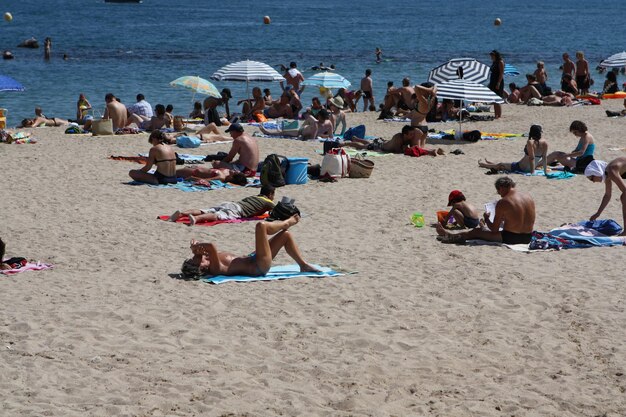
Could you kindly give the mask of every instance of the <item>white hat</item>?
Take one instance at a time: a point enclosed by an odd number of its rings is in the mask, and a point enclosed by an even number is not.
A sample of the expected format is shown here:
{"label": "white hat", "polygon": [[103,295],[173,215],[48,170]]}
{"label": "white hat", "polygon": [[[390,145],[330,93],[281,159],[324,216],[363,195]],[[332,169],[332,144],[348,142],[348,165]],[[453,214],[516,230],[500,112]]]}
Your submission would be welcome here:
{"label": "white hat", "polygon": [[606,176],[605,170],[606,172],[607,162],[599,160],[594,160],[588,164],[583,174],[587,177],[594,176],[601,177],[604,183]]}

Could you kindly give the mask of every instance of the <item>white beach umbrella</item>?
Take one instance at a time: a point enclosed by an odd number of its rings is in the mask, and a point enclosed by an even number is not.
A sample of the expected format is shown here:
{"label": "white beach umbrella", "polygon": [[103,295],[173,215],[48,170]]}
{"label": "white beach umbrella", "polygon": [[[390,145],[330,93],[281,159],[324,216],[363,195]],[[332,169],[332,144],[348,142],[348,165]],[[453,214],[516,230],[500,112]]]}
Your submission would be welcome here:
{"label": "white beach umbrella", "polygon": [[625,67],[626,65],[626,51],[624,52],[623,52],[612,55],[604,60],[599,64],[602,67]]}
{"label": "white beach umbrella", "polygon": [[347,79],[340,75],[336,73],[330,72],[322,72],[314,75],[308,78],[302,82],[303,85],[312,86],[318,86],[328,88],[347,88],[351,86],[351,83]]}
{"label": "white beach umbrella", "polygon": [[[465,100],[474,102],[497,103],[499,104],[504,103],[504,100],[484,85],[462,79],[458,79],[437,84],[437,97],[442,99]],[[459,117],[460,127],[462,122],[462,117]]]}
{"label": "white beach umbrella", "polygon": [[429,74],[428,81],[435,83],[440,83],[460,78],[478,83],[486,82],[489,78],[490,67],[480,62],[473,58],[455,58],[431,70]]}
{"label": "white beach umbrella", "polygon": [[221,68],[209,78],[220,81],[246,81],[246,95],[248,95],[249,81],[263,81],[268,82],[285,81],[284,77],[273,68],[267,64],[256,61],[246,60],[229,64]]}

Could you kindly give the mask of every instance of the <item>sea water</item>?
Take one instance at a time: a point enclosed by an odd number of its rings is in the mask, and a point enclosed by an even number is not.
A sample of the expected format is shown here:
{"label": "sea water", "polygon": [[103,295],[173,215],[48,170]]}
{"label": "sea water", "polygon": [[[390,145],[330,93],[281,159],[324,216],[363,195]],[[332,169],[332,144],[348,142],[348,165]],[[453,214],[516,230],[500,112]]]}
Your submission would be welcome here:
{"label": "sea water", "polygon": [[[508,63],[518,68],[523,75],[505,78],[505,82],[525,84],[524,73],[534,71],[537,59],[545,61],[551,87],[558,88],[562,52],[584,51],[596,81],[595,88],[601,88],[604,77],[593,70],[603,58],[626,49],[626,29],[621,22],[626,14],[626,2],[622,0],[519,1],[507,0],[390,1],[370,0],[265,0],[261,1],[229,0],[145,0],[140,4],[113,4],[98,0],[22,0],[3,2],[0,11],[13,13],[13,22],[0,21],[0,50],[11,50],[16,59],[0,61],[0,73],[15,78],[26,87],[26,92],[0,92],[0,107],[9,109],[9,125],[16,125],[22,118],[34,116],[34,107],[40,106],[48,117],[74,118],[78,94],[84,93],[96,109],[103,110],[105,93],[112,92],[128,105],[141,92],[153,106],[158,103],[175,105],[175,114],[188,114],[192,108],[192,93],[183,89],[170,87],[169,82],[183,75],[197,75],[207,79],[223,65],[248,58],[274,65],[296,61],[305,78],[315,73],[310,68],[321,63],[332,65],[357,88],[366,68],[372,69],[375,97],[380,103],[388,80],[400,86],[402,78],[408,76],[413,83],[424,82],[432,68],[454,57],[472,57],[490,65],[489,51],[499,49]],[[237,101],[245,96],[246,83],[214,82],[218,88],[229,87]],[[17,43],[32,36],[40,41],[40,49],[17,48]],[[43,42],[46,37],[52,38],[52,58],[44,61]],[[305,106],[319,92],[310,86],[302,96]],[[278,83],[252,83],[264,88],[269,87],[276,98],[280,92]],[[374,52],[376,47],[383,49],[383,62],[376,64]],[[271,17],[271,25],[262,23],[265,15]],[[493,25],[496,18],[503,20],[500,26]]]}

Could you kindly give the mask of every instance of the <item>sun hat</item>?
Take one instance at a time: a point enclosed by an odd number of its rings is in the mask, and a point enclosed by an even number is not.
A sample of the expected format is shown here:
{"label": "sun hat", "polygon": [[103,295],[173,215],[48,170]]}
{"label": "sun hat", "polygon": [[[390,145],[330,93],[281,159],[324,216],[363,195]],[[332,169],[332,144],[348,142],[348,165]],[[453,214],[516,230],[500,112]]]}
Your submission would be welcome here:
{"label": "sun hat", "polygon": [[605,170],[606,172],[607,162],[599,160],[594,160],[589,163],[585,169],[584,174],[587,177],[594,176],[601,177],[604,183],[606,176]]}
{"label": "sun hat", "polygon": [[334,105],[335,106],[340,109],[343,109],[344,107],[344,102],[342,98],[338,96],[336,97],[334,97],[329,100],[330,104]]}
{"label": "sun hat", "polygon": [[456,202],[465,199],[465,197],[463,193],[459,190],[454,190],[450,192],[448,206],[452,205]]}

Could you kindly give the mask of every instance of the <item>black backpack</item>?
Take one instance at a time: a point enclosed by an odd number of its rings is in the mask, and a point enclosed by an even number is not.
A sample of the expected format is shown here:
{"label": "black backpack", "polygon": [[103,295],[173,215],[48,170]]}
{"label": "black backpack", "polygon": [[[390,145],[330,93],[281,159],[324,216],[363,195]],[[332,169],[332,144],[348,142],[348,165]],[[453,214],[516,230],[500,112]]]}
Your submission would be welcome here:
{"label": "black backpack", "polygon": [[289,165],[289,161],[286,157],[275,154],[270,154],[265,158],[260,171],[260,180],[262,185],[271,185],[276,188],[284,186],[286,184],[285,179],[285,175]]}

